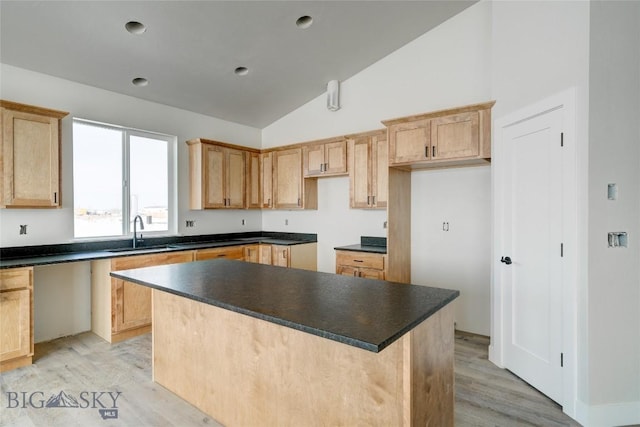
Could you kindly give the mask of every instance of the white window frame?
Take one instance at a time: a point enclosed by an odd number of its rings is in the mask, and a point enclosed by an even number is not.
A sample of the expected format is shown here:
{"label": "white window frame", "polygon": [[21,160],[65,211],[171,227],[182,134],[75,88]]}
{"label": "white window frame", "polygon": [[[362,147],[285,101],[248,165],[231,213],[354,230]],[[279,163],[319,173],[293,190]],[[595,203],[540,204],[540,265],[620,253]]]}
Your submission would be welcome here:
{"label": "white window frame", "polygon": [[167,142],[168,213],[167,223],[168,229],[164,231],[153,231],[137,230],[149,237],[172,236],[177,235],[177,214],[178,210],[177,195],[177,136],[131,128],[74,117],[73,124],[77,123],[114,130],[122,131],[122,141],[121,145],[122,155],[122,215],[123,221],[122,234],[118,235],[82,237],[75,237],[75,223],[74,227],[74,240],[114,240],[133,237],[133,225],[131,220],[126,222],[125,218],[131,218],[130,172],[130,137],[135,136],[162,140]]}

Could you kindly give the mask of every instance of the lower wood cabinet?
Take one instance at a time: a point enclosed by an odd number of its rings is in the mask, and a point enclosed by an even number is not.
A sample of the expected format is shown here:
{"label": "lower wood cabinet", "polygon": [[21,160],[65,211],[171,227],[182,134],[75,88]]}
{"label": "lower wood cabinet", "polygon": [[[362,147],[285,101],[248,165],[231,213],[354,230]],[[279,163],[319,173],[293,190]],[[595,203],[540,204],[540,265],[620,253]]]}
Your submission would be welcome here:
{"label": "lower wood cabinet", "polygon": [[272,261],[271,252],[271,244],[253,244],[243,246],[244,256],[244,261],[249,262],[271,265]]}
{"label": "lower wood cabinet", "polygon": [[31,365],[34,352],[33,329],[33,267],[24,268],[6,269],[0,271],[0,372],[24,366]]}
{"label": "lower wood cabinet", "polygon": [[[257,244],[229,246],[197,250],[132,256],[92,261],[91,266],[92,300],[92,331],[107,341],[113,343],[146,333],[151,331],[151,288],[118,279],[112,278],[109,273],[115,271],[169,264],[216,259],[242,260],[317,271],[317,243],[307,243],[289,246],[265,244]],[[5,313],[3,308],[2,318],[4,326]],[[3,338],[5,332],[2,328]]]}
{"label": "lower wood cabinet", "polygon": [[188,251],[131,256],[125,257],[92,261],[91,271],[92,293],[92,331],[107,341],[113,343],[149,332],[151,328],[151,289],[140,285],[113,278],[109,274],[110,272],[151,266],[188,262],[193,261],[193,251]]}
{"label": "lower wood cabinet", "polygon": [[196,261],[212,259],[223,259],[240,260],[244,260],[244,253],[243,246],[228,246],[222,247],[196,250],[194,260]]}
{"label": "lower wood cabinet", "polygon": [[375,253],[351,251],[344,251],[336,250],[336,273],[342,275],[368,278],[375,279],[385,280],[386,276],[385,272],[386,264],[386,255]]}
{"label": "lower wood cabinet", "polygon": [[271,264],[284,267],[296,268],[314,271],[317,271],[317,243],[305,243],[307,244],[287,245],[283,245],[271,244]]}

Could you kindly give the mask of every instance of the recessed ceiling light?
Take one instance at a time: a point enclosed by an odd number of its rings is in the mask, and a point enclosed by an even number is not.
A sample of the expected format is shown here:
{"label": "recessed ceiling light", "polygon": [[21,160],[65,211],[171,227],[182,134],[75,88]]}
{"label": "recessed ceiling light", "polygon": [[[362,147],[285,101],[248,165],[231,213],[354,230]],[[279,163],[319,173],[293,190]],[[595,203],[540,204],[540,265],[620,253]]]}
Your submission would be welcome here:
{"label": "recessed ceiling light", "polygon": [[146,26],[143,24],[139,22],[135,21],[130,21],[125,24],[125,26],[126,30],[132,34],[137,34],[135,35],[143,34],[146,30]]}
{"label": "recessed ceiling light", "polygon": [[148,80],[145,78],[139,77],[132,79],[132,84],[136,86],[147,86],[148,84]]}
{"label": "recessed ceiling light", "polygon": [[296,23],[297,27],[301,29],[305,29],[309,28],[312,24],[314,19],[310,16],[306,15],[297,19]]}
{"label": "recessed ceiling light", "polygon": [[237,67],[234,71],[235,74],[239,76],[243,76],[247,75],[249,71],[247,67],[243,67],[241,66],[242,67]]}

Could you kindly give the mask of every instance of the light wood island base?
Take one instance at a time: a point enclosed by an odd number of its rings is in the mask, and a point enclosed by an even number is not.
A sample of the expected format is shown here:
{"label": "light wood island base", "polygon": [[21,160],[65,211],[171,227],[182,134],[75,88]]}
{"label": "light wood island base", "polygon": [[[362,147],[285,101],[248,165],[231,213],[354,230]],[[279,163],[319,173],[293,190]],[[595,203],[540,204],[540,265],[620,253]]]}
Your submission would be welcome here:
{"label": "light wood island base", "polygon": [[155,381],[227,426],[310,426],[315,425],[454,426],[454,337],[452,304],[447,305],[378,353],[372,352],[172,294],[153,289],[153,373]]}

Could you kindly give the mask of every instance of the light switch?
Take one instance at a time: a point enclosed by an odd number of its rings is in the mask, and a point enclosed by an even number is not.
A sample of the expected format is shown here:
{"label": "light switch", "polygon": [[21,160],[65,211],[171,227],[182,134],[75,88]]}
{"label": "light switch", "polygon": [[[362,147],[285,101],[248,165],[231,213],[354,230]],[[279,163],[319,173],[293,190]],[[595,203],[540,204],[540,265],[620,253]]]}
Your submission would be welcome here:
{"label": "light switch", "polygon": [[628,237],[626,232],[608,232],[608,247],[627,247],[628,243]]}
{"label": "light switch", "polygon": [[609,184],[608,185],[607,193],[608,199],[609,200],[616,200],[617,198],[618,193],[617,184],[613,183]]}

